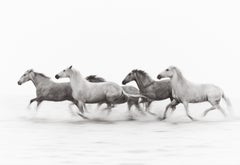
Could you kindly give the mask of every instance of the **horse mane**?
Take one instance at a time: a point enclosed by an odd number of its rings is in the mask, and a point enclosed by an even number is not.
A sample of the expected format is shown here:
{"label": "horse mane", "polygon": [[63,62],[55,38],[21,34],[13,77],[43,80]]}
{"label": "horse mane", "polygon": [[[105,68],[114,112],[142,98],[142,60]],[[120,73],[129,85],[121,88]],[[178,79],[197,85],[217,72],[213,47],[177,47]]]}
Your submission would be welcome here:
{"label": "horse mane", "polygon": [[51,78],[45,75],[46,74],[34,72],[35,74],[45,78],[49,79]]}
{"label": "horse mane", "polygon": [[149,74],[142,70],[134,69],[132,72],[138,73],[141,74],[141,75],[146,77],[151,78],[149,75]]}
{"label": "horse mane", "polygon": [[171,69],[175,70],[176,74],[178,75],[178,79],[183,80],[184,80],[184,75],[183,77],[182,73],[177,67],[173,66],[172,65]]}
{"label": "horse mane", "polygon": [[87,80],[90,82],[104,82],[107,80],[103,79],[105,78],[99,77],[96,75],[89,75],[91,76],[87,76],[86,79]]}

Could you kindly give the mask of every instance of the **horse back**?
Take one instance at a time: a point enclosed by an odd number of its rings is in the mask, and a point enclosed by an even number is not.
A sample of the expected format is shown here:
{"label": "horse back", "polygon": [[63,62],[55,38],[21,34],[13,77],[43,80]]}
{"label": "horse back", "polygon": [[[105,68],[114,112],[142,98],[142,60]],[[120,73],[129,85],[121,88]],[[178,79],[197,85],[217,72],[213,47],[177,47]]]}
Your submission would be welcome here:
{"label": "horse back", "polygon": [[37,95],[44,98],[45,99],[51,101],[61,101],[68,100],[72,101],[74,100],[72,96],[72,89],[70,85],[70,83],[57,83],[53,82],[53,83],[46,85],[42,86],[41,88],[37,89]]}

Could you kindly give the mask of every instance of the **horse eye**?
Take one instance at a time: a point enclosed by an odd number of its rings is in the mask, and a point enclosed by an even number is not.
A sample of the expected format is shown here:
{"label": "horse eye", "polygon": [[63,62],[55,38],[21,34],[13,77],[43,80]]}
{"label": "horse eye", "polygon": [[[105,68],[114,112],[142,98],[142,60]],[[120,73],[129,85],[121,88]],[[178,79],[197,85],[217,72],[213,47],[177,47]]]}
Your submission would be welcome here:
{"label": "horse eye", "polygon": [[62,71],[65,72],[65,70]]}
{"label": "horse eye", "polygon": [[26,74],[22,75],[25,76],[26,76]]}
{"label": "horse eye", "polygon": [[166,71],[169,71],[169,69],[166,69]]}

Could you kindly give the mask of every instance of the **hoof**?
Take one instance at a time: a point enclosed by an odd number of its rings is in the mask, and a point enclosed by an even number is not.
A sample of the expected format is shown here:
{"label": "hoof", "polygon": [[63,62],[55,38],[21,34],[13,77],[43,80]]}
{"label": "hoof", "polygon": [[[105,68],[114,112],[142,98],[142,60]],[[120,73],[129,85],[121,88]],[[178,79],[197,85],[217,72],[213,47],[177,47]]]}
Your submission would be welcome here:
{"label": "hoof", "polygon": [[128,116],[128,120],[131,121],[137,120],[132,116]]}
{"label": "hoof", "polygon": [[166,119],[166,117],[161,118],[163,117],[158,117],[158,120],[162,121]]}
{"label": "hoof", "polygon": [[78,115],[84,119],[85,119],[89,120],[90,119],[85,116],[79,113],[77,113]]}
{"label": "hoof", "polygon": [[151,114],[150,115],[156,116],[158,115],[150,111],[147,111],[147,113]]}

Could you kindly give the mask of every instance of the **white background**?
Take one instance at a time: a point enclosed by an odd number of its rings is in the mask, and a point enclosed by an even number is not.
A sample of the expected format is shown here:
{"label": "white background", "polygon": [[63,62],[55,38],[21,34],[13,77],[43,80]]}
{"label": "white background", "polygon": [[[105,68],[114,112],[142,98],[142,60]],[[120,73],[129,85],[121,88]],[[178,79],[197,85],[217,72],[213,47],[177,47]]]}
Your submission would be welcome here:
{"label": "white background", "polygon": [[[52,77],[61,70],[71,65],[80,70],[83,75],[95,74],[104,77],[108,80],[120,83],[127,73],[136,68],[145,70],[154,78],[161,71],[170,65],[175,65],[179,67],[188,79],[197,82],[207,82],[217,84],[233,96],[238,96],[239,84],[238,71],[240,67],[238,58],[240,53],[240,20],[239,1],[216,1],[212,0],[200,1],[161,1],[125,0],[119,1],[109,0],[101,1],[97,0],[79,1],[13,1],[9,0],[0,2],[0,43],[1,47],[0,52],[1,58],[0,62],[3,92],[6,93],[19,90],[16,82],[25,70],[32,68]],[[29,87],[20,92],[26,91]]]}
{"label": "white background", "polygon": [[[240,36],[240,2],[232,0],[204,0],[198,1],[188,0],[118,0],[90,0],[82,1],[44,0],[38,1],[28,0],[6,0],[0,2],[0,100],[0,164],[8,165],[57,164],[105,164],[117,165],[156,164],[198,164],[239,165],[240,133],[239,135],[240,121],[238,116],[226,120],[218,111],[212,112],[205,118],[200,117],[203,110],[210,106],[206,104],[196,104],[190,106],[190,113],[200,121],[194,123],[187,118],[181,105],[167,121],[161,122],[150,116],[137,117],[137,121],[126,121],[127,113],[126,107],[116,109],[111,116],[106,117],[102,112],[92,108],[89,115],[93,117],[103,116],[104,120],[84,121],[69,114],[68,103],[43,103],[38,112],[34,112],[35,105],[32,105],[30,112],[26,107],[29,100],[35,96],[34,86],[30,82],[18,87],[17,82],[21,75],[28,69],[32,68],[49,76],[55,81],[54,75],[71,64],[85,76],[92,74],[96,74],[110,81],[114,81],[120,84],[126,75],[133,69],[143,69],[155,79],[158,73],[165,69],[170,65],[175,65],[181,69],[186,78],[194,82],[215,84],[221,87],[233,102],[235,114],[238,114],[240,82],[239,74]],[[169,100],[155,103],[151,110],[161,115]]]}

